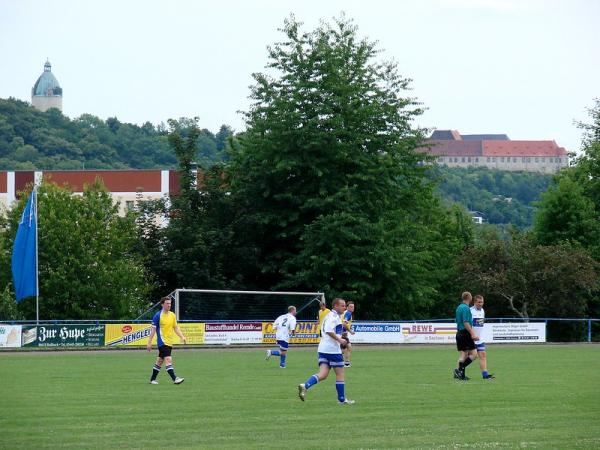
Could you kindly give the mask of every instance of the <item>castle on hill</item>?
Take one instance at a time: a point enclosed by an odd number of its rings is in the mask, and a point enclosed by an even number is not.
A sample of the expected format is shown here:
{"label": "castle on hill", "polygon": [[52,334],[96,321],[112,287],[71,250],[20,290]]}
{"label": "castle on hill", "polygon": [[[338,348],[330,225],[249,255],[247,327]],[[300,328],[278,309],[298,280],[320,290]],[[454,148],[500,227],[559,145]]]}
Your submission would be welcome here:
{"label": "castle on hill", "polygon": [[434,156],[438,164],[454,167],[486,167],[493,169],[512,171],[525,171],[547,173],[554,173],[568,166],[568,160],[567,151],[562,147],[558,146],[554,140],[512,140],[505,134],[487,134],[461,135],[457,130],[437,130],[425,142],[425,146],[419,150]]}

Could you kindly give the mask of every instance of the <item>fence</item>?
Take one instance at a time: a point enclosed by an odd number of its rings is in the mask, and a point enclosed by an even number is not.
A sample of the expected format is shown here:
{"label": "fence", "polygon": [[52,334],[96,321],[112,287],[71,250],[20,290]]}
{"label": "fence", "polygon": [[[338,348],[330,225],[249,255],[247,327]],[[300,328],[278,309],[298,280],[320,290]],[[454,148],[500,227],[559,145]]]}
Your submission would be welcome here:
{"label": "fence", "polygon": [[[13,347],[91,347],[146,346],[151,327],[148,321],[122,321],[78,320],[65,321],[54,320],[45,322],[25,321],[0,322],[0,348]],[[487,318],[484,329],[485,341],[489,343],[564,342],[600,342],[600,319],[552,318],[530,318],[527,322],[520,318]],[[423,320],[383,322],[379,321],[355,321],[353,325],[355,333],[351,340],[356,343],[408,344],[412,343],[453,344],[456,328],[451,318]],[[190,345],[274,344],[274,334],[271,321],[231,321],[191,322],[181,321],[180,326]],[[320,338],[316,321],[299,321],[292,344],[316,344]]]}
{"label": "fence", "polygon": [[[507,318],[486,318],[486,323],[525,322],[541,322],[545,323],[547,328],[546,333],[548,342],[600,342],[600,319],[596,318],[557,318],[535,317],[525,319],[518,317],[511,317]],[[453,322],[455,319],[444,318],[440,319],[413,320],[414,323],[441,322]]]}

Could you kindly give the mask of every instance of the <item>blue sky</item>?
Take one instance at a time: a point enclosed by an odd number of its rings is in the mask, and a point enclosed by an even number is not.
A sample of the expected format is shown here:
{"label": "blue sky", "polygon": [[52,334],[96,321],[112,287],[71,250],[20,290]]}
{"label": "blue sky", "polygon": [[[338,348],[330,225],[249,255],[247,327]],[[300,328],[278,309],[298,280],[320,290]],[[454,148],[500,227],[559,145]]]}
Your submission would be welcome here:
{"label": "blue sky", "polygon": [[359,34],[378,41],[382,59],[395,59],[402,75],[413,79],[411,96],[417,97],[428,110],[417,122],[421,126],[442,129],[457,129],[463,133],[506,133],[513,139],[552,139],[573,152],[580,148],[580,132],[572,121],[587,119],[586,109],[600,93],[600,0],[409,0],[405,1],[305,0],[136,1],[94,0],[0,0],[0,98],[15,97],[30,102],[30,91],[48,57],[64,92],[64,113],[73,118],[85,113],[141,124],[147,120],[156,124],[169,118],[200,116],[200,125],[216,132],[221,124],[228,124],[239,131],[245,127],[239,111],[247,109],[251,73],[262,71],[267,60],[266,47],[282,37],[277,30],[292,12],[308,29],[343,12],[357,23]]}

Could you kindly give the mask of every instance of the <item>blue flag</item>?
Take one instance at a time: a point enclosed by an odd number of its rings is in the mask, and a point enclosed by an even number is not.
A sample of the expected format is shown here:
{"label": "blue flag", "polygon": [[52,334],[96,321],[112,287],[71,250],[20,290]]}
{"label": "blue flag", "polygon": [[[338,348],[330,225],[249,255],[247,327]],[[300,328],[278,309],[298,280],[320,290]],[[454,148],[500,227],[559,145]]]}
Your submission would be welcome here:
{"label": "blue flag", "polygon": [[35,196],[37,191],[34,189],[29,198],[21,218],[14,243],[12,258],[12,269],[16,298],[17,303],[24,298],[31,296],[37,296],[37,216]]}

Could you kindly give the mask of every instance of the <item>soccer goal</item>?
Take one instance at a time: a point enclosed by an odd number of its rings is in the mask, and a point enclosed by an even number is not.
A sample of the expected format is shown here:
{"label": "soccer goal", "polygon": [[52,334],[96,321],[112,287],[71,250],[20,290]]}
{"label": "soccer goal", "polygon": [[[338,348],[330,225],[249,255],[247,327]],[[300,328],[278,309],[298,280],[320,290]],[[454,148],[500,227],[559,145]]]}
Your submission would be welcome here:
{"label": "soccer goal", "polygon": [[192,289],[177,289],[171,295],[174,299],[173,309],[178,320],[187,321],[271,321],[280,315],[287,313],[287,307],[293,304],[297,309],[297,318],[301,320],[315,320],[319,309],[319,303],[325,301],[324,293],[318,292],[249,291]]}

